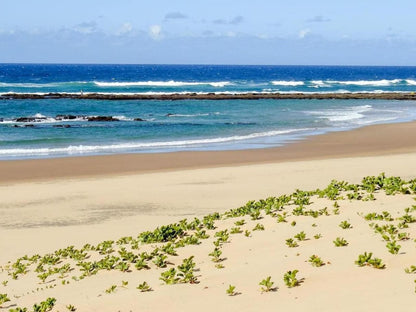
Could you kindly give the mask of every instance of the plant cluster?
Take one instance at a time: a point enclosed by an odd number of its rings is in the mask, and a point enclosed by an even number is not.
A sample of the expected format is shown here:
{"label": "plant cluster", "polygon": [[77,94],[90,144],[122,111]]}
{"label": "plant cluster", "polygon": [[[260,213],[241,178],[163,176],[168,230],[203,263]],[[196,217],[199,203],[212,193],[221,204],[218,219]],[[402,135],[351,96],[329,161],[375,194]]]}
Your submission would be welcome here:
{"label": "plant cluster", "polygon": [[373,254],[370,252],[371,253],[364,252],[364,254],[360,254],[355,262],[355,264],[356,264],[361,267],[364,266],[371,266],[374,268],[379,269],[383,269],[385,268],[385,264],[383,264],[381,259],[372,257]]}

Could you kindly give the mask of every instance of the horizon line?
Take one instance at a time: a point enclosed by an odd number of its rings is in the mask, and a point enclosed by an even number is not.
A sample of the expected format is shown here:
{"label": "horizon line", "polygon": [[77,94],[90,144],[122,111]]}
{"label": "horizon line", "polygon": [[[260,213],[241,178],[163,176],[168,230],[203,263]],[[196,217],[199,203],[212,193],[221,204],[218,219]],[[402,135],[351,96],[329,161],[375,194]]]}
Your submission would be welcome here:
{"label": "horizon line", "polygon": [[290,67],[296,67],[300,66],[307,67],[319,67],[317,66],[326,67],[416,67],[416,65],[369,65],[347,64],[342,65],[320,64],[237,64],[215,63],[194,63],[190,64],[184,63],[92,63],[84,62],[86,63],[70,62],[67,63],[63,62],[0,62],[0,65],[113,65],[150,66],[236,66],[234,67],[243,66],[263,66]]}

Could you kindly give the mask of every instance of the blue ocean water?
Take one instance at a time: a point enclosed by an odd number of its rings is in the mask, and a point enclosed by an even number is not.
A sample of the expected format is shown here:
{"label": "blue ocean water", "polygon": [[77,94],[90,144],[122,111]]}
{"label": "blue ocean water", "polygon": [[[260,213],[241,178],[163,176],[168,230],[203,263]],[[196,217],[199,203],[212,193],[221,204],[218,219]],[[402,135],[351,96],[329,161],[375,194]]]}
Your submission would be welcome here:
{"label": "blue ocean water", "polygon": [[[163,152],[183,150],[209,150],[263,148],[280,145],[315,134],[354,128],[370,124],[416,120],[416,103],[412,101],[364,100],[188,100],[168,101],[146,100],[90,100],[68,99],[16,100],[0,100],[0,158],[7,159],[141,152]],[[15,93],[81,93],[143,93],[148,94],[171,93],[217,93],[320,92],[416,92],[416,67],[275,66],[221,66],[199,65],[62,65],[40,64],[0,64],[0,94]],[[92,121],[95,115],[111,117],[117,121]]]}

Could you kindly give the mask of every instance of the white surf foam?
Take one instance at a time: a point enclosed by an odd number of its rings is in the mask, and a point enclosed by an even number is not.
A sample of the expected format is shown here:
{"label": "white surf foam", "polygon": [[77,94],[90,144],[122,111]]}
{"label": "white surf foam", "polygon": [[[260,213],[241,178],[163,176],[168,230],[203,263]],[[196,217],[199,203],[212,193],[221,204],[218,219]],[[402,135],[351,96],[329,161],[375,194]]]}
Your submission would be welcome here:
{"label": "white surf foam", "polygon": [[193,117],[208,116],[211,114],[207,113],[200,113],[198,114],[171,114],[167,117]]}
{"label": "white surf foam", "polygon": [[61,154],[76,154],[93,153],[140,149],[152,148],[183,147],[195,145],[201,145],[221,143],[225,143],[229,142],[247,140],[264,137],[269,137],[299,132],[303,132],[314,129],[305,128],[301,129],[278,130],[263,132],[259,132],[246,135],[213,138],[189,140],[183,140],[163,142],[146,142],[128,143],[105,145],[81,145],[58,148],[48,148],[26,149],[22,148],[12,149],[0,149],[0,155],[7,156],[28,156]]}
{"label": "white surf foam", "polygon": [[343,109],[331,109],[319,111],[311,111],[305,112],[309,115],[315,115],[321,119],[326,119],[332,122],[343,122],[360,119],[364,118],[365,116],[363,113],[370,111],[373,107],[370,105],[363,105],[361,106],[351,107]]}
{"label": "white surf foam", "polygon": [[388,79],[384,79],[380,80],[364,80],[344,81],[334,81],[330,80],[326,81],[326,83],[331,84],[352,85],[363,86],[389,86],[400,83],[403,80],[399,79],[387,80]]}
{"label": "white surf foam", "polygon": [[302,81],[272,81],[270,82],[274,85],[287,86],[299,86],[304,85],[304,82]]}
{"label": "white surf foam", "polygon": [[169,81],[147,81],[125,82],[106,82],[94,81],[94,85],[95,84],[100,87],[120,87],[143,86],[167,87],[194,86],[203,85],[209,85],[215,87],[222,87],[232,84],[228,81],[212,82],[191,82],[177,81],[171,80]]}
{"label": "white surf foam", "polygon": [[406,83],[413,86],[416,85],[416,80],[412,79],[406,79],[406,81],[405,79]]}
{"label": "white surf foam", "polygon": [[327,83],[326,83],[322,80],[313,80],[311,81],[312,87],[316,88],[327,87],[331,87],[331,85]]}

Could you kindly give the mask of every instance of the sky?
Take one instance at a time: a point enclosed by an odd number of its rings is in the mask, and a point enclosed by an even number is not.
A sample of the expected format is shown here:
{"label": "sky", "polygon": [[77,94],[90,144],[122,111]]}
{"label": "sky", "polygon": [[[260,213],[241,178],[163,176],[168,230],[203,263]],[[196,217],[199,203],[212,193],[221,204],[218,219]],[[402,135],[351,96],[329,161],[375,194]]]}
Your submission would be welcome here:
{"label": "sky", "polygon": [[148,1],[134,0],[0,0],[0,63],[122,63],[145,64],[264,64],[287,65],[416,65],[416,0],[348,0],[294,0],[290,1],[270,0],[154,0]]}

